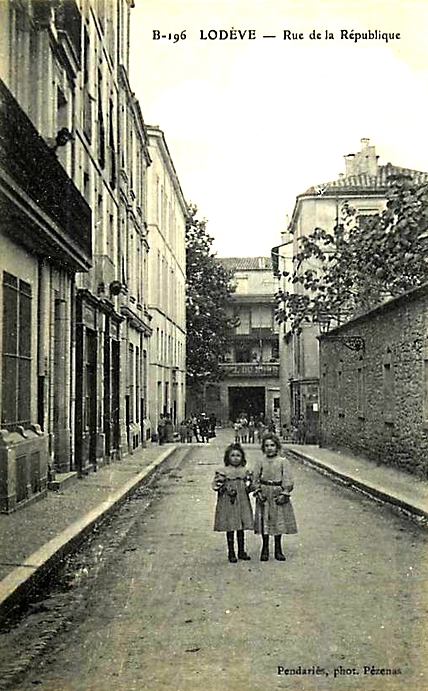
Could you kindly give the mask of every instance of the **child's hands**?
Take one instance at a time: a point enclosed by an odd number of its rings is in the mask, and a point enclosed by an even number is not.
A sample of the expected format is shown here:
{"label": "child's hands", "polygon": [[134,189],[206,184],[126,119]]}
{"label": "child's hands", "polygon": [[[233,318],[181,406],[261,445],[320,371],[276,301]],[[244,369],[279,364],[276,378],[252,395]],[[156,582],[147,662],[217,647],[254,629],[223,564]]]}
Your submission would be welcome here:
{"label": "child's hands", "polygon": [[227,489],[227,493],[230,498],[230,500],[232,504],[234,503],[236,499],[237,493],[236,489],[232,487],[230,487]]}
{"label": "child's hands", "polygon": [[263,494],[261,490],[258,490],[255,494],[256,498],[262,503],[265,503],[267,499],[265,495]]}
{"label": "child's hands", "polygon": [[290,501],[290,497],[289,496],[284,494],[279,494],[275,499],[276,504],[279,505],[284,505]]}

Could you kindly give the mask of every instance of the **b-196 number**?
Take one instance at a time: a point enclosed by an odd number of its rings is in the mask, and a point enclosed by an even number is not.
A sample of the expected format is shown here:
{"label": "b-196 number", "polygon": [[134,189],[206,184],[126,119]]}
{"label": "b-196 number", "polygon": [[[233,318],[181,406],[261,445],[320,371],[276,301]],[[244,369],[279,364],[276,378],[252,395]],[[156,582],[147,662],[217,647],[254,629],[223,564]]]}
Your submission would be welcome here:
{"label": "b-196 number", "polygon": [[153,40],[159,40],[163,39],[170,40],[174,43],[187,39],[186,30],[180,32],[174,33],[169,33],[163,34],[158,30],[153,30]]}

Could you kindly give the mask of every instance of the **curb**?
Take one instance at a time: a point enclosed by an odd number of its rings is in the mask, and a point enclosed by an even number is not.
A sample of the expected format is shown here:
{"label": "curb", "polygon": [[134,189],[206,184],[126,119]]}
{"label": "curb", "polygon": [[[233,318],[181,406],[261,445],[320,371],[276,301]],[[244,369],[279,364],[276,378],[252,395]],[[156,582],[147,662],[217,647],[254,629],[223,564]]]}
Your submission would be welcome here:
{"label": "curb", "polygon": [[165,451],[154,461],[121,487],[107,500],[101,503],[91,511],[79,519],[28,557],[23,564],[15,569],[0,582],[0,622],[6,618],[14,607],[25,599],[45,580],[56,565],[78,547],[84,537],[99,525],[141,484],[148,478],[176,451],[177,447],[173,446]]}
{"label": "curb", "polygon": [[428,520],[428,511],[425,510],[400,498],[400,497],[369,483],[341,472],[325,463],[294,449],[284,448],[284,452],[290,457],[300,461],[322,474],[326,475],[346,486],[350,486],[371,497],[399,508],[411,516]]}

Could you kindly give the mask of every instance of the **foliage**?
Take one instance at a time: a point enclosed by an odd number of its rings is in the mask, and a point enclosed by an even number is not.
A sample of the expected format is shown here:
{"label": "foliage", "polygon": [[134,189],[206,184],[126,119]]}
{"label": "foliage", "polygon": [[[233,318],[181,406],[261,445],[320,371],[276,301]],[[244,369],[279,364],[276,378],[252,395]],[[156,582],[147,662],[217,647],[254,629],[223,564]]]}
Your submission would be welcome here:
{"label": "foliage", "polygon": [[372,308],[384,300],[401,294],[428,281],[427,262],[428,220],[428,183],[417,184],[409,176],[397,175],[389,179],[386,208],[382,212],[368,216],[358,217],[356,211],[346,202],[339,219],[331,233],[316,227],[310,235],[299,238],[298,252],[293,257],[293,270],[282,272],[295,288],[277,292],[277,318],[279,322],[288,321],[291,333],[300,332],[303,323],[318,321],[327,315],[337,324],[361,312]]}
{"label": "foliage", "polygon": [[197,220],[197,206],[190,205],[188,211],[188,221],[186,227],[186,290],[187,370],[188,384],[193,387],[199,383],[217,381],[221,376],[220,361],[226,350],[229,327],[233,325],[226,312],[233,290],[230,284],[231,276],[217,260],[211,250],[213,239],[206,231],[207,220]]}

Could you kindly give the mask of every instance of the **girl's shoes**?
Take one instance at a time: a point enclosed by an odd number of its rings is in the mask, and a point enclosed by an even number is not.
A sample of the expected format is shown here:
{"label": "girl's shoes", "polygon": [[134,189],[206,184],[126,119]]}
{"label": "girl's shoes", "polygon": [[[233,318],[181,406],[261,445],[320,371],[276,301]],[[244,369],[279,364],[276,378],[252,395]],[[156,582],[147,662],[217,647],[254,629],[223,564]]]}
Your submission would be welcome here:
{"label": "girl's shoes", "polygon": [[242,552],[238,552],[238,559],[246,561],[251,560],[251,557],[244,551]]}
{"label": "girl's shoes", "polygon": [[262,549],[260,557],[260,561],[268,561],[269,559],[269,536],[267,535],[263,535],[262,538]]}
{"label": "girl's shoes", "polygon": [[275,535],[275,559],[279,561],[284,561],[287,559],[286,558],[282,552],[281,539],[281,535]]}
{"label": "girl's shoes", "polygon": [[247,561],[251,559],[251,557],[245,552],[244,539],[244,531],[242,530],[238,530],[237,532],[238,554],[238,559]]}
{"label": "girl's shoes", "polygon": [[237,562],[237,558],[235,553],[234,542],[234,532],[229,530],[226,534],[228,551],[228,559],[230,563],[235,563]]}

